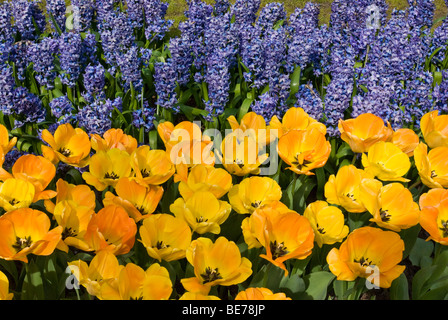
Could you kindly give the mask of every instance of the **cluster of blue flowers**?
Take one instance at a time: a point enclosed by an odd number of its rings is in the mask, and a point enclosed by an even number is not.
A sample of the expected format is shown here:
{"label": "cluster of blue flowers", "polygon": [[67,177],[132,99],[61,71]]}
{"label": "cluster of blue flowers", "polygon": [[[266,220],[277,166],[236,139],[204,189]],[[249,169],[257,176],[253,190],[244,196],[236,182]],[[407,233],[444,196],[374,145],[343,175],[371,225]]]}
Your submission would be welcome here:
{"label": "cluster of blue flowers", "polygon": [[185,18],[177,26],[166,17],[169,2],[161,0],[72,0],[68,7],[65,0],[47,0],[44,7],[38,0],[10,0],[0,3],[0,112],[15,117],[14,127],[18,128],[29,123],[46,125],[53,129],[60,123],[69,123],[83,127],[90,133],[102,133],[113,125],[114,115],[127,120],[127,126],[150,132],[165,111],[178,117],[183,104],[201,110],[205,121],[213,122],[224,114],[227,108],[237,108],[243,102],[249,102],[251,110],[263,116],[267,122],[275,115],[281,119],[286,110],[292,106],[301,107],[314,118],[326,124],[330,137],[338,134],[337,126],[339,119],[370,112],[381,117],[395,128],[406,126],[419,127],[418,119],[429,110],[448,111],[448,18],[434,24],[435,0],[409,0],[407,9],[389,11],[386,0],[333,0],[329,24],[319,22],[320,9],[317,3],[310,2],[288,15],[282,3],[274,2],[261,6],[261,0],[216,0],[213,4],[200,0],[186,0]]}

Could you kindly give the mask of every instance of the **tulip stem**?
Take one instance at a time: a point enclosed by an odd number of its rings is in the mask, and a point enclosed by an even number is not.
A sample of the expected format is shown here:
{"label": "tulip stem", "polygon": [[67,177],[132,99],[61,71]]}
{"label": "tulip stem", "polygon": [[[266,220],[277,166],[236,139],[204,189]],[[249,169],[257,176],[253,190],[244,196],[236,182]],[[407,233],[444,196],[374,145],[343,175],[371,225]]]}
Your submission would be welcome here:
{"label": "tulip stem", "polygon": [[421,179],[419,178],[418,177],[417,181],[415,181],[412,185],[408,187],[408,190],[411,190],[416,187],[421,183]]}

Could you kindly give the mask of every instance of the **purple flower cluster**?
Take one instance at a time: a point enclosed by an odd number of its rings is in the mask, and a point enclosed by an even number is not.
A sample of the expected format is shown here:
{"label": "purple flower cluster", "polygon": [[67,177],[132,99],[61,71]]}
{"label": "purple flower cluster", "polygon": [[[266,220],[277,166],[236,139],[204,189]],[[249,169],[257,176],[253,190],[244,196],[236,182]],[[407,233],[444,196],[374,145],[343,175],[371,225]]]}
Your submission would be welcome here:
{"label": "purple flower cluster", "polygon": [[53,89],[54,85],[54,81],[57,76],[57,73],[55,69],[55,58],[59,51],[59,41],[52,38],[46,37],[40,42],[36,42],[31,44],[27,49],[27,60],[33,64],[33,68],[36,74],[36,79],[40,85],[45,86],[49,89]]}
{"label": "purple flower cluster", "polygon": [[145,100],[142,108],[137,110],[133,111],[133,123],[132,121],[133,126],[137,128],[138,129],[143,128],[145,132],[148,132],[154,129],[154,124],[156,109],[149,106],[149,103]]}
{"label": "purple flower cluster", "polygon": [[120,111],[122,110],[122,98],[117,98],[113,100],[107,99],[99,99],[94,101],[90,104],[85,106],[77,112],[77,116],[78,126],[85,129],[87,133],[92,134],[97,134],[101,135],[105,132],[111,128],[112,122],[112,114],[115,108]]}
{"label": "purple flower cluster", "polygon": [[35,0],[15,0],[11,2],[11,3],[15,26],[20,34],[22,40],[36,40],[41,32],[44,32],[46,27],[46,19],[42,11],[39,6],[39,2]]}
{"label": "purple flower cluster", "polygon": [[167,9],[169,4],[160,0],[147,0],[143,2],[143,6],[145,14],[146,24],[145,35],[148,40],[157,39],[163,39],[165,35],[170,29],[174,22],[173,20],[166,20],[165,18]]}
{"label": "purple flower cluster", "polygon": [[175,112],[181,111],[177,105],[178,101],[178,97],[176,92],[177,84],[177,77],[176,71],[171,60],[169,59],[165,62],[159,62],[154,65],[155,69],[154,78],[155,90],[157,94],[157,99],[156,104],[161,107],[167,109],[173,110]]}
{"label": "purple flower cluster", "polygon": [[82,66],[81,61],[82,49],[83,45],[82,41],[81,34],[76,32],[67,32],[63,33],[59,39],[59,48],[61,73],[61,79],[62,83],[72,88],[75,87],[81,73],[81,68]]}
{"label": "purple flower cluster", "polygon": [[38,96],[31,93],[27,88],[21,87],[16,87],[13,93],[13,109],[15,121],[15,127],[21,127],[27,123],[36,124],[44,121],[46,116],[46,110],[43,106],[41,101]]}
{"label": "purple flower cluster", "polygon": [[59,30],[63,31],[65,30],[66,20],[66,5],[65,0],[47,0],[46,3],[47,14],[51,15],[53,19],[50,19],[53,26],[54,30],[57,30],[59,27]]}

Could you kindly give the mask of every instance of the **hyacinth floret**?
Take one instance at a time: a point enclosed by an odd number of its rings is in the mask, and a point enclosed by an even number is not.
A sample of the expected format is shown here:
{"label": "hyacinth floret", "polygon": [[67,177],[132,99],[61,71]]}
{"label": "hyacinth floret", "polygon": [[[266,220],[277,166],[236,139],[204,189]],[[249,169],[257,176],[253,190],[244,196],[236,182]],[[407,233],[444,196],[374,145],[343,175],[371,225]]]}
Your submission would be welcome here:
{"label": "hyacinth floret", "polygon": [[92,103],[83,107],[84,108],[80,109],[77,115],[78,126],[85,129],[87,133],[92,134],[97,134],[101,135],[105,132],[111,128],[112,122],[112,114],[115,108],[120,111],[122,110],[122,99],[119,97],[113,100],[107,99],[96,100]]}

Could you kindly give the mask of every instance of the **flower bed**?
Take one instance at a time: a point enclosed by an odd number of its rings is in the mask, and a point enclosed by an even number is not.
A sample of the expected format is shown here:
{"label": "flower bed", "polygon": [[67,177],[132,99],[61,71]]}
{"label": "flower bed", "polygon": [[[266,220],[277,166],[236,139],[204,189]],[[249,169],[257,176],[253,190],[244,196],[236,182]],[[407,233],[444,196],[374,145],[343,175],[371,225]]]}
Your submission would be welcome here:
{"label": "flower bed", "polygon": [[448,295],[446,280],[448,273],[448,163],[448,70],[448,19],[441,20],[433,27],[434,2],[427,0],[412,1],[408,9],[387,15],[387,4],[382,0],[333,0],[330,24],[318,25],[319,6],[310,2],[288,16],[280,2],[260,7],[260,0],[218,0],[212,5],[196,0],[189,0],[185,18],[174,32],[166,13],[169,4],[158,0],[72,0],[69,6],[63,0],[47,0],[44,12],[38,2],[20,0],[0,3],[0,133],[2,168],[0,172],[0,299],[198,300],[408,299],[445,299]]}

